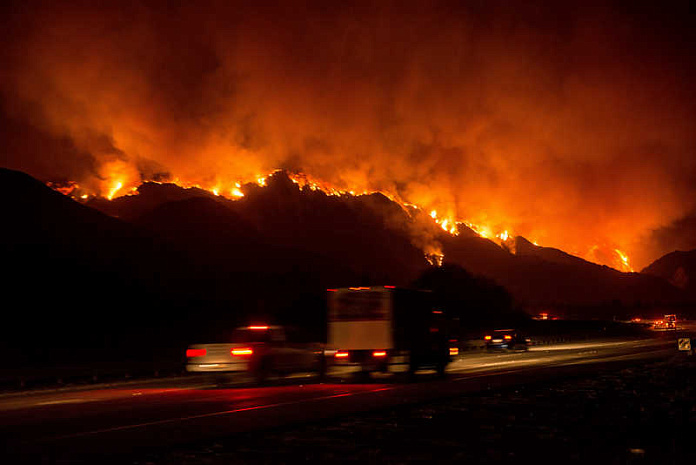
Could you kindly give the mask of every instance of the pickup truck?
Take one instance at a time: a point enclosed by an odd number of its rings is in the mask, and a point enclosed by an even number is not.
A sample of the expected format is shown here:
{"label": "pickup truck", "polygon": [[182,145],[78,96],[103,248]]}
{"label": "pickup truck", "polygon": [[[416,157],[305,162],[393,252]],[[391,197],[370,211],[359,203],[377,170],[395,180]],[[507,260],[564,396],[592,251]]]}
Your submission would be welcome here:
{"label": "pickup truck", "polygon": [[265,381],[270,374],[286,375],[295,372],[316,372],[321,378],[325,373],[324,347],[321,343],[303,342],[301,337],[294,337],[298,332],[279,326],[253,325],[238,328],[234,330],[229,342],[223,343],[195,344],[189,346],[186,352],[186,371],[193,373],[212,373],[216,374],[235,373],[246,373],[251,375],[260,383]]}

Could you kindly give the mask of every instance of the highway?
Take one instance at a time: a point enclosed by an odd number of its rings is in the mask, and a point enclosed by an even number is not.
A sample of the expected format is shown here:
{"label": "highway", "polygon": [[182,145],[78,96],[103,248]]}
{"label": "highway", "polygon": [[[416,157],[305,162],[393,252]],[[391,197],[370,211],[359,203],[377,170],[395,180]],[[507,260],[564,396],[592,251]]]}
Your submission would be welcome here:
{"label": "highway", "polygon": [[667,357],[676,354],[676,345],[672,336],[650,339],[590,341],[533,347],[527,352],[501,353],[472,352],[461,356],[449,366],[447,379],[440,379],[433,373],[423,371],[415,382],[406,382],[400,374],[375,375],[370,381],[356,382],[346,373],[333,373],[321,384],[311,373],[272,381],[267,386],[257,387],[240,380],[220,389],[203,377],[186,377],[110,386],[0,395],[0,437],[10,463],[93,463],[98,456],[100,463],[123,463],[118,460],[130,454],[233,434],[334,417],[346,414],[461,395],[479,390],[606,369],[616,365]]}

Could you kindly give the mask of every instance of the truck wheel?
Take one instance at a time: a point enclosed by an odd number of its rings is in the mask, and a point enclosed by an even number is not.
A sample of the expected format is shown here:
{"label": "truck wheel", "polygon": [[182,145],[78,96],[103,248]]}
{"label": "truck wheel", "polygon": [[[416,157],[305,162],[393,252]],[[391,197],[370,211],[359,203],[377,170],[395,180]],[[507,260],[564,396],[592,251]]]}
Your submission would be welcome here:
{"label": "truck wheel", "polygon": [[322,355],[318,362],[317,374],[320,381],[322,381],[326,378],[327,366],[326,357]]}
{"label": "truck wheel", "polygon": [[256,383],[260,385],[264,384],[267,380],[269,372],[269,363],[267,359],[262,359],[256,369],[254,374]]}
{"label": "truck wheel", "polygon": [[360,370],[355,373],[355,376],[357,381],[362,383],[367,382],[370,380],[370,371],[366,369],[363,367],[361,367]]}
{"label": "truck wheel", "polygon": [[442,360],[436,364],[436,369],[437,373],[440,378],[444,378],[446,376],[446,372],[447,362],[448,361]]}
{"label": "truck wheel", "polygon": [[410,356],[409,359],[408,372],[408,376],[409,380],[415,380],[416,376],[416,373],[419,367],[419,362],[416,357]]}

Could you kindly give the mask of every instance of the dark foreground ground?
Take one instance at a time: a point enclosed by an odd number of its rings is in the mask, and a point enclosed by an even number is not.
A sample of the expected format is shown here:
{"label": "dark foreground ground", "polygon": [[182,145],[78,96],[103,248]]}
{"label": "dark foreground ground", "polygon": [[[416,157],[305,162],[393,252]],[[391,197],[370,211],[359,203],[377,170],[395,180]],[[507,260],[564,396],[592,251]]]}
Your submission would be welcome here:
{"label": "dark foreground ground", "polygon": [[192,445],[132,459],[133,464],[183,464],[338,463],[542,463],[675,464],[696,463],[696,357],[679,353],[669,359],[640,366],[636,365],[598,374],[483,392],[429,404],[403,407],[289,428],[236,435],[208,443]]}

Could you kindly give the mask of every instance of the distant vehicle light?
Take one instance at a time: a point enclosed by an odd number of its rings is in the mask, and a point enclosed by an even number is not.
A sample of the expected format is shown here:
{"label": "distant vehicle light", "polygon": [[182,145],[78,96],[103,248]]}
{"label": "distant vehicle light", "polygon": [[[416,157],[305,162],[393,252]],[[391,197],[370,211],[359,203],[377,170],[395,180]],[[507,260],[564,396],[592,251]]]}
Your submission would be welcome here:
{"label": "distant vehicle light", "polygon": [[232,349],[231,350],[231,354],[234,356],[239,356],[252,355],[254,351],[250,348],[234,348]]}
{"label": "distant vehicle light", "polygon": [[385,351],[373,351],[373,357],[385,357],[387,356],[387,352]]}
{"label": "distant vehicle light", "polygon": [[349,355],[350,354],[346,351],[337,351],[334,356],[337,358],[347,358]]}
{"label": "distant vehicle light", "polygon": [[458,355],[459,353],[459,349],[455,347],[451,347],[449,350],[449,354],[452,355]]}
{"label": "distant vehicle light", "polygon": [[385,285],[384,288],[387,289],[394,289],[397,287],[395,286],[389,285]]}
{"label": "distant vehicle light", "polygon": [[483,338],[486,340],[491,340],[492,338],[492,336],[488,335],[487,335]]}
{"label": "distant vehicle light", "polygon": [[338,290],[336,289],[330,288],[326,290],[329,292],[335,292]]}
{"label": "distant vehicle light", "polygon": [[204,349],[187,349],[186,354],[187,357],[189,358],[206,356],[208,350]]}
{"label": "distant vehicle light", "polygon": [[504,335],[504,339],[509,340],[513,339],[512,338],[512,336],[510,335]]}
{"label": "distant vehicle light", "polygon": [[249,326],[248,329],[251,330],[268,330],[269,328],[269,326],[265,325],[261,325],[257,326]]}

